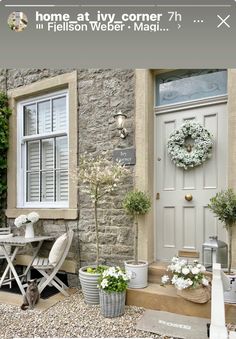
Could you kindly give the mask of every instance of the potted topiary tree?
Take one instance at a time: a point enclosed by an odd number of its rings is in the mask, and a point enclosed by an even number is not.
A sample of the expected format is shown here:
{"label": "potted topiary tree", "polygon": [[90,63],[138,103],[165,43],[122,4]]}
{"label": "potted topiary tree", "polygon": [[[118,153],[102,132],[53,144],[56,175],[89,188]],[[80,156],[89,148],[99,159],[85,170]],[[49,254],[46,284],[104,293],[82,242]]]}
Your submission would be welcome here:
{"label": "potted topiary tree", "polygon": [[120,163],[109,160],[106,153],[103,153],[95,158],[90,155],[86,154],[80,157],[79,169],[78,174],[79,186],[81,190],[90,196],[94,209],[95,232],[96,246],[96,258],[95,265],[82,267],[79,271],[79,276],[86,304],[99,304],[99,291],[97,287],[98,279],[103,271],[108,267],[101,264],[99,238],[99,231],[98,208],[99,202],[104,196],[109,194],[116,189],[121,180],[127,172],[127,169],[123,167]]}
{"label": "potted topiary tree", "polygon": [[133,216],[134,220],[135,229],[134,236],[134,260],[129,261],[125,261],[125,270],[131,274],[131,279],[128,287],[135,288],[142,288],[147,286],[148,266],[148,261],[138,261],[138,220],[140,215],[146,214],[149,210],[151,206],[151,200],[149,196],[143,192],[135,190],[127,193],[123,202],[123,207],[127,213]]}
{"label": "potted topiary tree", "polygon": [[220,192],[215,195],[215,196],[211,198],[208,207],[224,225],[227,231],[228,235],[228,276],[230,280],[231,288],[230,292],[225,292],[225,301],[230,302],[236,303],[236,280],[235,274],[233,274],[231,270],[232,266],[232,241],[233,229],[236,225],[236,195],[231,188]]}

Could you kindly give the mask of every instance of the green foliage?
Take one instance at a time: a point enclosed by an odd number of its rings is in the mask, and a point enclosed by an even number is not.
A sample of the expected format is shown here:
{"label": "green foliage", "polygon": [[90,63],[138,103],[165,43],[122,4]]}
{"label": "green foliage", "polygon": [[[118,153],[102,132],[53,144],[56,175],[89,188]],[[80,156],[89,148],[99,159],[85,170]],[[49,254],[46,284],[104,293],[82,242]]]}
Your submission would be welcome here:
{"label": "green foliage", "polygon": [[108,270],[108,266],[103,265],[99,265],[96,267],[88,267],[86,271],[87,273],[96,274],[102,274],[107,268]]}
{"label": "green foliage", "polygon": [[99,288],[107,292],[121,292],[125,291],[128,286],[128,283],[130,279],[128,275],[121,268],[117,266],[118,267],[111,267],[104,271],[98,280],[98,284]]}
{"label": "green foliage", "polygon": [[208,207],[218,218],[218,219],[224,223],[226,227],[231,227],[236,221],[236,195],[233,191],[232,189],[227,189],[229,190],[222,191],[218,193],[213,197],[210,200],[210,204],[209,202]]}
{"label": "green foliage", "polygon": [[141,191],[132,191],[127,193],[123,202],[123,208],[125,209],[127,213],[133,215],[133,216],[138,215],[142,215],[147,213],[151,206],[151,200],[149,196],[143,192]]}
{"label": "green foliage", "polygon": [[6,207],[7,184],[7,154],[9,143],[9,118],[11,114],[11,111],[8,105],[8,99],[5,93],[0,92],[0,218],[1,222],[3,222],[5,218],[5,213],[4,211]]}
{"label": "green foliage", "polygon": [[127,213],[132,215],[135,219],[135,226],[134,247],[134,264],[137,265],[138,263],[138,217],[139,215],[143,215],[147,213],[151,207],[151,200],[149,196],[145,193],[141,191],[133,190],[135,191],[128,192],[125,197],[123,203],[123,207],[126,211]]}
{"label": "green foliage", "polygon": [[85,193],[89,194],[93,202],[96,202],[101,199],[104,195],[109,194],[115,190],[122,181],[122,179],[128,174],[128,170],[118,162],[114,162],[108,158],[108,152],[103,153],[95,157],[86,153],[80,156],[79,165],[78,178],[81,190]]}

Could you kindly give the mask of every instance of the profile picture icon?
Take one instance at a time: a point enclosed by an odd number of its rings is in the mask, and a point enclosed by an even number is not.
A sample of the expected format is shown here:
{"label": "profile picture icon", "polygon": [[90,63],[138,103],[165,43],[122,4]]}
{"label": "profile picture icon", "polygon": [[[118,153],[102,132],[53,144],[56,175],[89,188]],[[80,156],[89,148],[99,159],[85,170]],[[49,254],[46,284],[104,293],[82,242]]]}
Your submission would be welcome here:
{"label": "profile picture icon", "polygon": [[28,20],[26,15],[22,12],[18,12],[16,11],[10,14],[8,18],[8,25],[11,30],[16,32],[20,32],[24,31],[28,24]]}

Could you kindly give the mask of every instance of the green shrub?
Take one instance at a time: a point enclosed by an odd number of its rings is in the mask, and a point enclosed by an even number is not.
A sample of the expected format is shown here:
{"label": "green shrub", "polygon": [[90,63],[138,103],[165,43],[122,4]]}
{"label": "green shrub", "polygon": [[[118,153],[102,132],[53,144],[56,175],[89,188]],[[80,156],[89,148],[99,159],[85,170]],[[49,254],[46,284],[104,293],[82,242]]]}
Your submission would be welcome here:
{"label": "green shrub", "polygon": [[7,154],[9,143],[9,118],[11,114],[11,111],[8,105],[8,99],[6,94],[1,92],[0,93],[0,220],[2,224],[5,222],[5,213],[7,193]]}
{"label": "green shrub", "polygon": [[106,270],[108,269],[108,266],[103,265],[99,265],[95,267],[88,267],[86,271],[87,273],[94,274],[101,274]]}
{"label": "green shrub", "polygon": [[149,196],[143,192],[141,191],[132,191],[128,193],[127,194],[123,202],[123,206],[127,213],[133,215],[133,216],[138,215],[142,215],[147,213],[151,206],[151,201]]}

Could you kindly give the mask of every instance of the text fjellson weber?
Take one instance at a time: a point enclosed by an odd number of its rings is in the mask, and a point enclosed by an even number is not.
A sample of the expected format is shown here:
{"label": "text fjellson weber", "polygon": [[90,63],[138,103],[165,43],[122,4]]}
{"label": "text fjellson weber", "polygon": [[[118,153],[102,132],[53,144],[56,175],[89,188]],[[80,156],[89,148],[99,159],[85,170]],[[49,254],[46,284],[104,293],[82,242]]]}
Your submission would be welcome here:
{"label": "text fjellson weber", "polygon": [[89,31],[89,30],[98,32],[100,31],[104,32],[109,31],[123,31],[126,29],[142,32],[156,32],[160,30],[160,24],[159,22],[150,24],[141,22],[137,23],[132,23],[129,25],[122,23],[116,23],[118,22],[111,23],[107,23],[95,22],[92,21],[88,23],[79,24],[81,23],[61,22],[63,23],[49,22],[47,23],[47,27],[48,31],[58,32],[62,32],[71,31],[69,32],[78,31]]}

